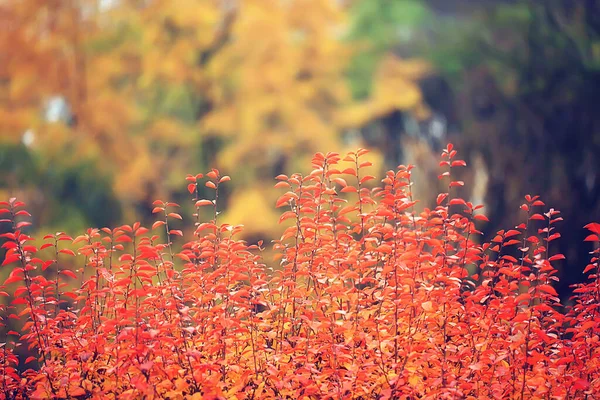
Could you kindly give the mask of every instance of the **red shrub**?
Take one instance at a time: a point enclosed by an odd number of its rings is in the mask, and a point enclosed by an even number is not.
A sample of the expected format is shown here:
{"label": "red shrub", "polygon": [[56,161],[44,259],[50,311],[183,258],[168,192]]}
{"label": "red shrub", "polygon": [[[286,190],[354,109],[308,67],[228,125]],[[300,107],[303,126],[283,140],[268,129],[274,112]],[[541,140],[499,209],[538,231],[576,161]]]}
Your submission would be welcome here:
{"label": "red shrub", "polygon": [[[334,398],[363,399],[594,398],[600,389],[598,248],[587,269],[590,281],[575,288],[574,304],[564,314],[551,281],[557,280],[552,262],[565,257],[551,253],[551,242],[561,236],[554,230],[560,214],[553,209],[543,212],[544,204],[537,197],[525,196],[525,222],[513,229],[498,232],[490,243],[478,244],[477,221],[486,221],[478,207],[452,194],[461,181],[449,181],[447,193],[439,194],[436,209],[414,213],[409,166],[387,172],[379,188],[366,185],[374,177],[362,173],[369,163],[360,161],[366,150],[347,155],[345,170],[338,154],[316,154],[310,175],[279,176],[277,186],[286,189],[276,206],[288,208],[281,217],[287,227],[274,245],[280,266],[271,269],[261,262],[261,244],[253,247],[235,238],[242,228],[216,222],[219,185],[230,179],[214,169],[207,174],[206,186],[215,190],[215,200],[194,199],[197,210],[194,234],[177,250],[170,239],[185,234],[168,226],[173,219],[181,219],[176,204],[156,201],[154,211],[160,218],[149,231],[138,223],[113,229],[91,229],[73,240],[64,233],[46,236],[40,250],[29,244],[32,239],[24,233],[24,204],[13,199],[1,205],[13,229],[6,235],[4,268],[12,269],[3,287],[19,282],[14,292],[0,292],[11,301],[1,309],[5,340],[0,355],[0,390],[6,398],[151,398],[190,399]],[[443,152],[441,179],[451,179],[451,170],[465,165],[450,144]],[[23,343],[38,355],[21,361],[14,352]],[[78,255],[84,267],[74,270],[64,267],[66,258]],[[25,318],[21,333],[7,330],[10,318]],[[202,175],[188,176],[190,194],[197,194]],[[600,224],[589,224],[589,241],[599,242]],[[199,221],[199,208],[212,207],[212,221]],[[37,360],[39,368],[18,372],[17,366]],[[78,244],[75,253],[64,242]]]}

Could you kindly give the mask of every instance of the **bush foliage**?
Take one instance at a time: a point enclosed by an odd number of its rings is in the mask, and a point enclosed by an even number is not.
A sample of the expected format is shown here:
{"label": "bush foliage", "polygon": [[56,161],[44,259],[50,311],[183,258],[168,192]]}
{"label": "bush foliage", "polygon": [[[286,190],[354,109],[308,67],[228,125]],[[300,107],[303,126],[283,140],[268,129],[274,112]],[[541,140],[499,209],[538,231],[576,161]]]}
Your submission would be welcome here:
{"label": "bush foliage", "polygon": [[[155,201],[157,220],[149,230],[137,223],[116,228],[92,229],[73,239],[63,232],[45,236],[39,248],[24,231],[29,224],[23,203],[13,199],[2,203],[3,225],[13,225],[5,235],[3,268],[11,271],[0,294],[9,301],[2,309],[4,341],[0,354],[0,390],[5,398],[131,398],[208,399],[311,398],[362,399],[593,398],[600,390],[599,318],[600,278],[598,271],[600,224],[586,225],[596,246],[586,270],[590,279],[575,288],[571,306],[563,308],[551,283],[557,280],[553,264],[565,257],[551,251],[560,215],[534,196],[525,196],[523,224],[500,232],[488,243],[479,243],[478,224],[487,221],[480,208],[455,194],[464,183],[452,179],[454,170],[465,165],[450,144],[442,153],[440,180],[448,180],[448,191],[439,195],[436,208],[417,213],[411,191],[411,166],[387,172],[378,187],[366,172],[370,162],[363,161],[366,149],[351,153],[344,158],[334,153],[315,155],[309,175],[278,176],[276,187],[285,191],[278,200],[284,232],[274,244],[278,266],[270,267],[262,260],[263,243],[252,245],[236,238],[242,227],[219,222],[219,189],[230,179],[215,170],[186,178],[196,209],[194,228],[188,231],[173,229],[173,222],[181,219],[175,203]],[[197,198],[201,184],[215,191],[212,199]],[[204,206],[212,209],[212,221],[200,220]],[[27,345],[34,355],[22,360],[19,347]],[[11,328],[19,317],[25,323],[17,332]],[[67,267],[75,261],[81,268]]]}

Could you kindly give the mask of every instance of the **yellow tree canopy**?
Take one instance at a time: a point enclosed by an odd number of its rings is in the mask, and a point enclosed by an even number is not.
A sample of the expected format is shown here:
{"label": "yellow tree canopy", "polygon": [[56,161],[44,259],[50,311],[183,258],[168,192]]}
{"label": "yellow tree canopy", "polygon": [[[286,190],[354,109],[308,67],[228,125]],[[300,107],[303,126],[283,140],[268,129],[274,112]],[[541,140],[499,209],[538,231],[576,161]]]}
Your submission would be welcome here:
{"label": "yellow tree canopy", "polygon": [[[90,159],[113,178],[114,190],[124,205],[171,197],[180,184],[180,177],[196,169],[216,166],[234,176],[233,198],[260,179],[270,179],[275,172],[298,169],[315,151],[344,151],[361,145],[342,140],[344,129],[355,128],[393,109],[417,110],[422,100],[415,82],[427,68],[421,63],[404,61],[390,56],[383,61],[375,81],[372,97],[361,103],[353,102],[344,76],[353,48],[344,38],[347,30],[347,9],[343,2],[332,0],[143,0],[23,0],[19,2],[0,0],[0,42],[0,131],[3,139],[18,142],[28,130],[33,137],[29,144],[47,163],[64,162],[79,158]],[[49,105],[59,100],[63,102],[62,117],[49,116]],[[217,145],[207,146],[212,139]]]}

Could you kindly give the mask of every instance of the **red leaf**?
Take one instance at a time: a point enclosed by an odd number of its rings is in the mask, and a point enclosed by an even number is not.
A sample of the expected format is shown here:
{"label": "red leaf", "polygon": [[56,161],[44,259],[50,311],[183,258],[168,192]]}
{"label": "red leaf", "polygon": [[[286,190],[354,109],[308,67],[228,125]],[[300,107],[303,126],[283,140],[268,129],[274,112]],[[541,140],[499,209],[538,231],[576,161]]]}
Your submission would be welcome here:
{"label": "red leaf", "polygon": [[521,241],[513,239],[509,240],[504,243],[504,246],[509,246],[517,244],[520,244],[521,242]]}
{"label": "red leaf", "polygon": [[205,186],[212,189],[216,189],[216,187],[215,183],[211,181],[207,181],[205,184]]}
{"label": "red leaf", "polygon": [[450,200],[449,205],[466,205],[466,203],[464,199],[459,198],[455,198]]}
{"label": "red leaf", "polygon": [[556,297],[558,294],[555,289],[551,286],[546,284],[541,284],[543,285],[538,285],[537,288],[542,291]]}
{"label": "red leaf", "polygon": [[551,235],[548,238],[548,240],[549,242],[561,237],[561,234],[559,233],[555,233]]}
{"label": "red leaf", "polygon": [[191,183],[189,184],[188,184],[187,188],[189,193],[192,194],[195,192],[196,188],[196,184],[195,183]]}
{"label": "red leaf", "polygon": [[578,390],[584,390],[588,388],[589,386],[589,382],[585,379],[577,379],[574,383],[573,385],[573,389]]}
{"label": "red leaf", "polygon": [[181,220],[182,220],[182,219],[181,215],[180,215],[176,213],[169,213],[168,216],[171,217]]}
{"label": "red leaf", "polygon": [[543,220],[541,221],[545,220],[545,217],[540,214],[537,213],[533,215],[530,218],[530,220]]}
{"label": "red leaf", "polygon": [[174,235],[180,236],[183,237],[183,232],[180,230],[171,230],[170,229],[169,234]]}
{"label": "red leaf", "polygon": [[515,302],[517,303],[522,302],[529,302],[531,296],[527,293],[522,293],[515,298]]}
{"label": "red leaf", "polygon": [[50,266],[53,264],[54,264],[54,260],[47,260],[49,261],[45,261],[42,265],[42,271],[44,271]]}
{"label": "red leaf", "polygon": [[132,242],[132,238],[126,235],[121,235],[114,241],[117,242]]}
{"label": "red leaf", "polygon": [[64,270],[60,271],[60,273],[76,280],[77,276],[73,271],[64,269],[66,270]]}
{"label": "red leaf", "polygon": [[591,264],[587,265],[583,272],[585,274],[592,270],[596,268],[596,265],[594,264]]}
{"label": "red leaf", "polygon": [[230,177],[226,175],[226,176],[221,177],[219,181],[219,183],[221,183],[226,182],[231,180],[231,178]]}
{"label": "red leaf", "polygon": [[20,258],[18,254],[12,254],[14,255],[7,256],[2,264],[2,266],[4,266],[12,263],[16,261],[20,260]]}
{"label": "red leaf", "polygon": [[590,223],[586,225],[583,227],[591,231],[596,234],[599,234],[600,236],[600,224],[598,223]]}
{"label": "red leaf", "polygon": [[600,239],[598,235],[597,235],[591,234],[593,235],[589,235],[583,240],[586,241],[596,241],[594,242],[600,241]]}
{"label": "red leaf", "polygon": [[442,202],[447,198],[449,194],[447,193],[440,193],[437,197],[437,205],[441,205]]}
{"label": "red leaf", "polygon": [[60,252],[59,253],[67,254],[73,256],[75,256],[76,255],[73,250],[67,249],[62,249],[58,251]]}
{"label": "red leaf", "polygon": [[18,247],[18,244],[16,242],[8,241],[2,245],[2,248],[9,249],[14,249]]}
{"label": "red leaf", "polygon": [[562,254],[557,254],[553,256],[551,256],[548,260],[548,261],[563,260],[565,259],[565,256]]}
{"label": "red leaf", "polygon": [[451,166],[454,167],[460,166],[465,167],[467,166],[466,162],[463,160],[454,160],[456,161],[452,161]]}
{"label": "red leaf", "polygon": [[143,227],[140,227],[136,230],[135,235],[136,237],[140,236],[148,232],[149,230],[147,228]]}

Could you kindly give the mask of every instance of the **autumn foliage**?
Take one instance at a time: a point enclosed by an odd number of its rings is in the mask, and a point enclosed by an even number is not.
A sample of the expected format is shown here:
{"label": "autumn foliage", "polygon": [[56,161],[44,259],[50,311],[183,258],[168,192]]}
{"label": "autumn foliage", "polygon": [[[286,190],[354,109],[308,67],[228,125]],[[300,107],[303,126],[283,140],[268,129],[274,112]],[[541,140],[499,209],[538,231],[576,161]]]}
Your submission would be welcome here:
{"label": "autumn foliage", "polygon": [[[2,307],[3,343],[0,353],[0,391],[5,398],[29,398],[308,399],[313,398],[364,399],[595,398],[600,391],[599,309],[600,279],[598,271],[600,224],[591,223],[589,240],[597,246],[587,267],[588,281],[576,287],[570,307],[563,307],[552,284],[557,278],[553,263],[565,257],[552,251],[560,215],[534,196],[525,196],[522,225],[498,232],[489,243],[482,243],[477,227],[487,220],[478,206],[459,198],[455,191],[464,183],[454,180],[452,171],[465,165],[450,144],[443,152],[440,178],[448,182],[448,191],[438,196],[437,207],[416,213],[411,192],[411,166],[387,172],[377,187],[362,149],[343,158],[334,153],[315,155],[309,175],[278,176],[276,187],[284,191],[276,205],[284,209],[280,219],[285,231],[275,243],[276,268],[262,260],[263,244],[250,245],[236,238],[242,228],[219,221],[219,189],[229,178],[214,170],[186,178],[196,209],[193,229],[173,230],[173,222],[182,219],[175,203],[155,201],[156,221],[150,230],[137,223],[112,229],[92,229],[73,239],[63,233],[45,236],[39,248],[25,232],[29,224],[24,204],[14,199],[2,203],[3,225],[13,225],[4,236],[4,268],[11,271],[2,291],[6,304]],[[200,184],[216,193],[212,199],[198,199]],[[26,345],[35,355],[25,360],[16,354]],[[211,208],[213,220],[201,220],[202,208]],[[25,322],[19,332],[10,329],[17,318]],[[81,268],[67,268],[75,261]]]}

